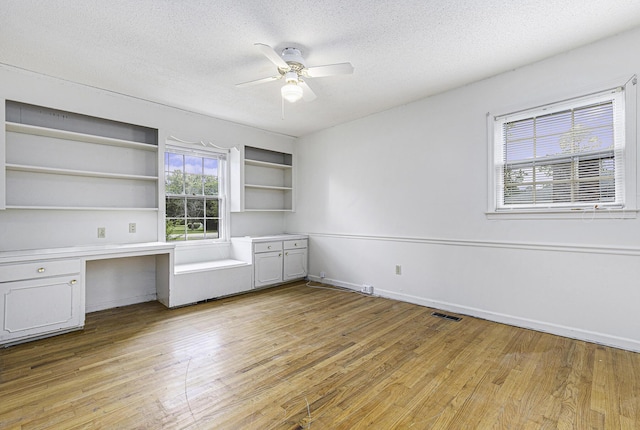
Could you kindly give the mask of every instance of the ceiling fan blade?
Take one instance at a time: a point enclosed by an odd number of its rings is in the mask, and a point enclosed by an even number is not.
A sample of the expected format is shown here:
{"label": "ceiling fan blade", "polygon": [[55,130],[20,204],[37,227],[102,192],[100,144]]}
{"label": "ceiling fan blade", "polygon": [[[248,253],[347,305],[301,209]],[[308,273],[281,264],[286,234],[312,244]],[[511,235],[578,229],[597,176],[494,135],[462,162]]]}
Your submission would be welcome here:
{"label": "ceiling fan blade", "polygon": [[283,59],[273,48],[268,45],[259,43],[253,44],[258,48],[263,55],[264,55],[271,61],[279,68],[289,70],[290,67]]}
{"label": "ceiling fan blade", "polygon": [[246,87],[264,83],[269,82],[280,79],[282,78],[282,74],[277,76],[273,76],[251,81],[236,84],[235,86],[238,87]]}
{"label": "ceiling fan blade", "polygon": [[351,63],[340,63],[336,64],[326,65],[311,67],[306,69],[306,75],[313,78],[318,77],[323,77],[335,75],[346,74],[353,74],[354,68]]}
{"label": "ceiling fan blade", "polygon": [[316,95],[308,85],[306,82],[300,80],[298,84],[303,90],[303,98],[305,102],[309,102],[314,100],[318,97]]}

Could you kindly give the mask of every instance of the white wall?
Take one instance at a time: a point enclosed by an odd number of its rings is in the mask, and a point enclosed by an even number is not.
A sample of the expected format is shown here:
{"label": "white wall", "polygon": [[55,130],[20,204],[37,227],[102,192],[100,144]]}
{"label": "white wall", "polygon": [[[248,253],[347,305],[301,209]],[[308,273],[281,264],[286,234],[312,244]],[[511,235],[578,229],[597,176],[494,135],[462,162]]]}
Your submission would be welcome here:
{"label": "white wall", "polygon": [[[11,100],[155,128],[159,130],[160,150],[168,137],[173,136],[186,141],[211,141],[222,146],[246,145],[259,146],[276,150],[293,150],[294,138],[267,132],[257,129],[73,83],[6,66],[0,64],[0,98],[2,105],[0,112],[4,114],[4,99]],[[164,240],[164,227],[158,223],[158,213],[146,211],[78,211],[21,210],[0,210],[0,251],[71,246],[116,244]],[[93,264],[94,274],[87,272],[87,310],[137,302],[149,297],[150,291],[155,291],[154,258],[119,260],[117,265],[109,265],[103,262]],[[234,236],[283,233],[283,214],[265,214],[231,214],[231,229]],[[135,282],[125,284],[116,280],[126,272]],[[97,239],[97,227],[106,227],[106,239]],[[137,233],[128,233],[129,222],[137,222]],[[4,177],[0,168],[0,187],[4,188]],[[0,151],[0,164],[3,168],[4,151]]]}
{"label": "white wall", "polygon": [[[364,283],[373,285],[377,294],[448,310],[640,351],[640,219],[487,220],[487,112],[506,113],[513,106],[537,105],[561,100],[627,78],[640,71],[640,59],[632,48],[640,43],[640,29],[486,80],[298,139],[298,192],[296,213],[287,215],[285,222],[287,232],[310,232],[310,274],[315,278],[323,270],[331,283],[357,288]],[[395,275],[395,264],[402,265],[402,275]]]}
{"label": "white wall", "polygon": [[231,237],[246,236],[256,236],[277,234],[284,232],[284,220],[283,213],[279,212],[241,212],[237,213],[232,213]]}

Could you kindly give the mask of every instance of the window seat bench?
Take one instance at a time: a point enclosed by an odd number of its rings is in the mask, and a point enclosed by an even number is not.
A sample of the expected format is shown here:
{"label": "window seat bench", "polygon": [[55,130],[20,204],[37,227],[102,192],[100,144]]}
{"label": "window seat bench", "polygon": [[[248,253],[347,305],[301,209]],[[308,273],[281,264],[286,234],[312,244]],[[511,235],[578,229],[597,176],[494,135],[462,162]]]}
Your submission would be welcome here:
{"label": "window seat bench", "polygon": [[206,261],[178,264],[174,264],[174,275],[182,275],[182,274],[216,270],[221,269],[244,266],[250,265],[250,264],[239,260],[227,259],[221,259],[223,260]]}
{"label": "window seat bench", "polygon": [[173,287],[169,299],[169,307],[183,306],[201,301],[235,294],[250,290],[252,286],[252,278],[253,268],[250,263],[230,258],[228,249],[218,245],[206,246],[199,245],[193,248],[186,248],[177,247],[175,254]]}

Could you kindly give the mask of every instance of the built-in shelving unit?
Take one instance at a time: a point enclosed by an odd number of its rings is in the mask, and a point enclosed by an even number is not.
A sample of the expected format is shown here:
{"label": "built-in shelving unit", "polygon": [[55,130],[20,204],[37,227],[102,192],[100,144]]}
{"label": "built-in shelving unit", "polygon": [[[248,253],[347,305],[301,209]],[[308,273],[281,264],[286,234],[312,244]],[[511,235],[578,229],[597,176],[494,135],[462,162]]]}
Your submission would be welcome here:
{"label": "built-in shelving unit", "polygon": [[285,212],[294,210],[294,190],[293,185],[294,171],[293,158],[292,154],[254,147],[245,146],[238,156],[237,165],[235,169],[237,176],[233,179],[236,191],[234,195],[235,204],[232,203],[232,211],[258,212]]}
{"label": "built-in shelving unit", "polygon": [[7,101],[5,129],[6,135],[5,161],[6,189],[5,201],[7,209],[68,210],[158,210],[158,162],[157,131],[143,127],[15,102]]}

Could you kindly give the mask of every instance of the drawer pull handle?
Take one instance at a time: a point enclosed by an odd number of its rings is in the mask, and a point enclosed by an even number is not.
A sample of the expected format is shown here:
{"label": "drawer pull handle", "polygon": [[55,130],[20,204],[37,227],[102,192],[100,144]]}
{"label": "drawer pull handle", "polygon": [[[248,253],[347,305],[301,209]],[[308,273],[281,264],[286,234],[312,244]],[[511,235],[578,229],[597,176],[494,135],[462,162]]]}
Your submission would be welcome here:
{"label": "drawer pull handle", "polygon": [[38,274],[39,273],[43,273],[45,272],[45,268],[43,267],[41,267],[37,269]]}
{"label": "drawer pull handle", "polygon": [[278,257],[279,255],[279,257],[282,256],[282,253],[279,253]]}
{"label": "drawer pull handle", "polygon": [[288,252],[285,252],[285,255],[288,256]]}
{"label": "drawer pull handle", "polygon": [[269,246],[268,245],[268,249],[271,249],[273,247]]}
{"label": "drawer pull handle", "polygon": [[70,281],[70,285],[75,285],[77,282],[78,281],[74,279]]}
{"label": "drawer pull handle", "polygon": [[294,243],[294,246],[297,247],[297,243]]}

